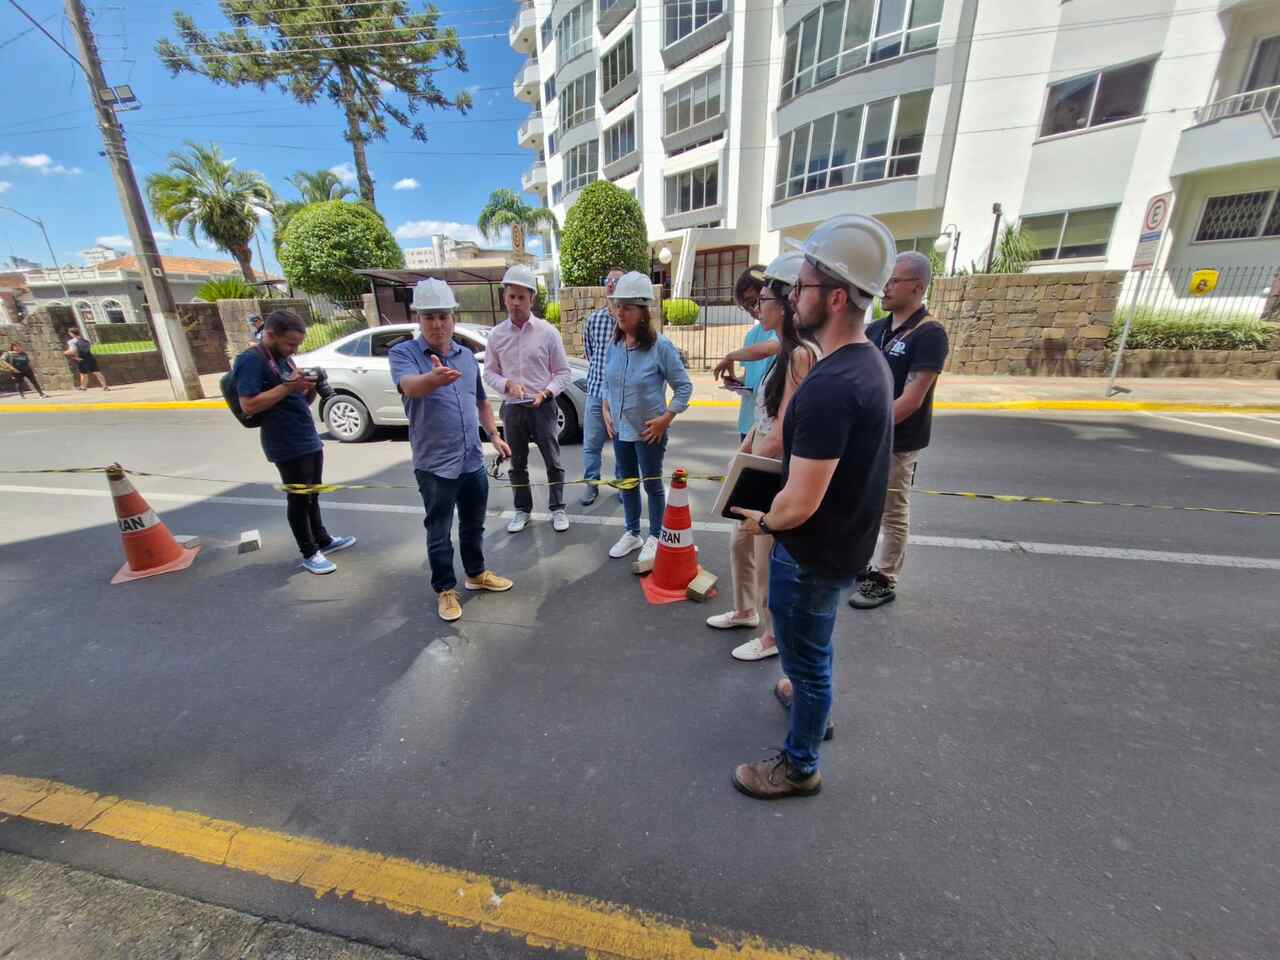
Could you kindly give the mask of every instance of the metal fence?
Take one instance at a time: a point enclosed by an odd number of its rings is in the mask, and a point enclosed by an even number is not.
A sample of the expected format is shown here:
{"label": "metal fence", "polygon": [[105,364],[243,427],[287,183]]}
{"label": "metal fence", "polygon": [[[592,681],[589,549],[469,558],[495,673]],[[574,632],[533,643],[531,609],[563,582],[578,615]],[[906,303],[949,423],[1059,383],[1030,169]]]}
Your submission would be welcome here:
{"label": "metal fence", "polygon": [[734,303],[732,288],[696,289],[690,298],[674,298],[692,300],[698,307],[697,317],[689,324],[667,323],[663,332],[684,353],[690,368],[704,370],[709,369],[728,353],[741,347],[746,334],[755,323],[755,318]]}
{"label": "metal fence", "polygon": [[1125,278],[1115,317],[1122,318],[1136,305],[1137,315],[1223,323],[1244,319],[1259,319],[1280,322],[1280,265],[1164,269],[1144,276],[1133,271]]}

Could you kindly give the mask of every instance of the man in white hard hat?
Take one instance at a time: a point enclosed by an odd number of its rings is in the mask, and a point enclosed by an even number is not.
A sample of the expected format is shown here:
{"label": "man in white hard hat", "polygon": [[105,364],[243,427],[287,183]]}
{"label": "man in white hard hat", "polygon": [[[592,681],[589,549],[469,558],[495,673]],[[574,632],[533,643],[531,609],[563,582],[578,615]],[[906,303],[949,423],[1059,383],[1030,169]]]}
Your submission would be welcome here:
{"label": "man in white hard hat", "polygon": [[558,329],[532,314],[532,303],[538,287],[532,270],[520,264],[509,267],[503,278],[503,297],[509,318],[493,328],[486,345],[484,380],[503,395],[502,417],[506,439],[511,448],[510,480],[513,486],[515,514],[508,526],[509,533],[521,532],[529,522],[533,501],[528,472],[528,444],[536,443],[545,465],[550,486],[549,503],[553,528],[562,533],[570,524],[564,508],[564,472],[561,466],[557,419],[557,398],[571,383],[571,371]]}
{"label": "man in white hard hat", "polygon": [[770,557],[769,601],[784,677],[774,693],[790,710],[790,730],[783,749],[775,757],[737,766],[732,777],[737,790],[758,799],[816,795],[820,788],[819,754],[832,704],[833,629],[840,596],[872,557],[881,520],[890,465],[893,427],[891,374],[880,350],[865,337],[865,317],[873,297],[882,294],[892,270],[897,249],[891,232],[875,218],[843,214],[822,223],[801,246],[806,259],[791,293],[801,331],[819,342],[824,357],[795,391],[783,427],[783,485],[767,512],[739,509],[745,533],[774,535],[776,542]]}
{"label": "man in white hard hat", "polygon": [[410,426],[410,439],[415,474],[424,505],[431,584],[437,595],[439,618],[456,622],[462,613],[455,572],[451,534],[456,510],[466,589],[473,591],[510,591],[513,582],[485,569],[483,539],[488,497],[488,484],[479,431],[482,426],[497,451],[505,457],[512,452],[500,436],[481,379],[480,368],[471,351],[453,340],[457,302],[450,288],[440,279],[430,278],[417,283],[410,308],[420,327],[420,336],[397,344],[389,353],[392,378],[403,399]]}

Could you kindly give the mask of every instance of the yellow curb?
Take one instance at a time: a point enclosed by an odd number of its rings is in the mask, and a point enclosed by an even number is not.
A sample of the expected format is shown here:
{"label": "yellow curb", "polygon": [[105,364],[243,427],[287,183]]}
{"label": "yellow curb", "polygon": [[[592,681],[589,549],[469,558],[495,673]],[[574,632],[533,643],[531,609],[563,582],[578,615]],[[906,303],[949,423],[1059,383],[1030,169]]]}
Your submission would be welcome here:
{"label": "yellow curb", "polygon": [[219,399],[206,399],[191,401],[131,401],[53,404],[0,404],[0,413],[44,413],[126,411],[155,410],[188,410],[225,409],[225,402]]}

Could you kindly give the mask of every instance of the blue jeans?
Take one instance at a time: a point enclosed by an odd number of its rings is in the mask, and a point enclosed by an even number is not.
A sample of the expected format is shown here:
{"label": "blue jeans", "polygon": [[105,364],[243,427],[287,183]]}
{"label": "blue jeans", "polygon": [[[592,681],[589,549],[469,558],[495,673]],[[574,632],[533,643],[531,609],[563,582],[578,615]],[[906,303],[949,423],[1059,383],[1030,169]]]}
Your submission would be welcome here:
{"label": "blue jeans", "polygon": [[607,437],[602,411],[603,398],[599,397],[588,397],[584,413],[583,436],[583,476],[589,479],[600,479],[603,461],[602,456],[603,447]]}
{"label": "blue jeans", "polygon": [[415,473],[426,512],[424,523],[427,534],[427,546],[432,588],[438,593],[456,588],[457,582],[454,569],[454,557],[451,536],[455,507],[458,514],[460,549],[464,569],[468,577],[478,577],[485,569],[483,550],[484,524],[487,506],[488,478],[484,468],[451,480],[417,469]]}
{"label": "blue jeans", "polygon": [[784,749],[797,776],[807,776],[817,769],[820,745],[825,732],[832,703],[833,629],[842,592],[852,584],[852,578],[828,577],[803,570],[780,543],[775,543],[770,556],[769,579],[769,605],[783,673],[793,681],[794,697],[790,713],[790,728]]}
{"label": "blue jeans", "polygon": [[[615,476],[619,479],[634,477],[652,478],[644,481],[643,485],[648,501],[650,534],[656,537],[660,535],[665,507],[665,487],[661,478],[667,439],[665,434],[659,444],[650,444],[643,441],[625,441],[614,439],[613,444],[615,459]],[[641,500],[639,487],[621,492],[627,531],[638,536],[640,532]]]}

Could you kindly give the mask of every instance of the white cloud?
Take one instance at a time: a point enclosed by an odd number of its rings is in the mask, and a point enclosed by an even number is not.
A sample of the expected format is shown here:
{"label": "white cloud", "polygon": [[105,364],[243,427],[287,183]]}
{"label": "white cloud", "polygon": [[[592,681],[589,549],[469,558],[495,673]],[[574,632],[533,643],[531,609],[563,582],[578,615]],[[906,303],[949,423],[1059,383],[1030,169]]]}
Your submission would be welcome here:
{"label": "white cloud", "polygon": [[99,245],[119,249],[132,249],[132,242],[128,236],[119,234],[114,235],[105,235],[96,237],[95,242]]}
{"label": "white cloud", "polygon": [[394,229],[394,236],[399,240],[415,240],[430,239],[435,233],[449,236],[456,240],[466,240],[481,244],[487,243],[474,224],[466,224],[454,221],[430,220],[418,220],[405,222]]}
{"label": "white cloud", "polygon": [[64,175],[71,176],[78,175],[84,172],[78,167],[68,167],[61,164],[55,164],[49,155],[42,153],[26,155],[15,155],[8,153],[0,153],[0,168],[11,167],[18,167],[37,171],[43,175]]}
{"label": "white cloud", "polygon": [[0,181],[0,194],[7,192],[12,186],[11,182],[5,181]]}
{"label": "white cloud", "polygon": [[414,190],[419,188],[420,184],[417,180],[411,177],[407,177],[396,181],[392,190],[401,191]]}
{"label": "white cloud", "polygon": [[339,178],[342,184],[349,186],[354,186],[357,182],[357,173],[352,163],[345,161],[329,168],[329,171]]}

